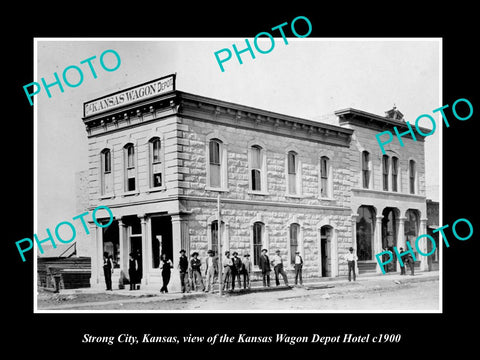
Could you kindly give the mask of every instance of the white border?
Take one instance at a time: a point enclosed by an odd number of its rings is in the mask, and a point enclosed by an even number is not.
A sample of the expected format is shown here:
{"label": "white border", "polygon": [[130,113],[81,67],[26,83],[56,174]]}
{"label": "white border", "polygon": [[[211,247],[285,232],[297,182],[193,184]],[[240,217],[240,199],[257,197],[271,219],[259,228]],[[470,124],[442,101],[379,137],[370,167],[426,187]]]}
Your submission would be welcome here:
{"label": "white border", "polygon": [[[32,238],[34,255],[34,280],[33,284],[34,300],[34,313],[116,313],[178,313],[182,314],[203,313],[250,313],[257,314],[274,313],[278,314],[297,313],[325,314],[332,313],[338,314],[363,313],[386,314],[391,313],[421,313],[434,314],[443,313],[443,246],[439,246],[440,250],[439,257],[439,310],[433,310],[339,310],[268,310],[264,309],[260,310],[253,309],[249,310],[42,310],[37,308],[37,243]],[[38,55],[37,50],[38,42],[43,41],[129,41],[135,42],[144,41],[154,42],[159,41],[194,41],[198,42],[223,41],[244,41],[246,38],[103,38],[70,38],[33,38],[34,68],[34,78],[37,79],[37,60]],[[438,41],[439,45],[439,106],[443,105],[443,38],[439,37],[425,38],[402,38],[396,37],[392,38],[386,37],[364,38],[293,38],[287,37],[288,41],[300,41],[304,42],[329,41],[341,42],[346,41],[374,42],[379,41]],[[34,210],[34,233],[36,233],[38,216],[37,211],[37,172],[38,168],[37,157],[37,137],[38,133],[37,98],[34,103]],[[439,226],[443,226],[443,180],[442,176],[443,168],[443,126],[439,126],[440,130],[439,139]],[[278,40],[282,37],[273,37]]]}

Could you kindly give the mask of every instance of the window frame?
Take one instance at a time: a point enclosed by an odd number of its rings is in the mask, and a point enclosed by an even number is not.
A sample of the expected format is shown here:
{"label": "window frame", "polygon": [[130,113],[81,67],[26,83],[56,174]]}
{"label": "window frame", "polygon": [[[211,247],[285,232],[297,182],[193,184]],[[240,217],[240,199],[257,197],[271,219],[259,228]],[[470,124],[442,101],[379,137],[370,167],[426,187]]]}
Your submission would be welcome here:
{"label": "window frame", "polygon": [[[148,192],[160,191],[166,189],[165,172],[165,168],[163,139],[160,135],[156,135],[151,137],[148,141],[148,167],[149,171],[148,176],[149,176],[148,185],[149,187]],[[155,176],[159,173],[154,171],[154,167],[160,168],[161,181],[161,185],[155,187]],[[155,144],[158,140],[159,145],[159,149],[155,149]],[[158,153],[158,159],[154,161],[156,150]]]}
{"label": "window frame", "polygon": [[[367,150],[363,150],[361,153],[361,185],[363,189],[370,189],[371,187],[371,180],[372,176],[371,171],[371,158],[370,154]],[[366,154],[366,158],[365,160],[365,156]]]}
{"label": "window frame", "polygon": [[389,191],[389,179],[390,173],[389,169],[390,165],[390,159],[388,155],[383,155],[381,160],[382,162],[382,190],[385,191]]}
{"label": "window frame", "polygon": [[[228,160],[228,146],[223,137],[220,137],[218,133],[214,132],[206,137],[205,147],[206,157],[205,163],[206,167],[206,181],[205,186],[206,190],[224,192],[228,192],[228,174],[227,170],[228,166],[227,162]],[[212,165],[216,166],[216,163],[212,163],[211,154],[211,143],[218,143],[219,154],[218,155],[219,167],[218,172],[220,176],[219,182],[218,186],[212,184]]]}

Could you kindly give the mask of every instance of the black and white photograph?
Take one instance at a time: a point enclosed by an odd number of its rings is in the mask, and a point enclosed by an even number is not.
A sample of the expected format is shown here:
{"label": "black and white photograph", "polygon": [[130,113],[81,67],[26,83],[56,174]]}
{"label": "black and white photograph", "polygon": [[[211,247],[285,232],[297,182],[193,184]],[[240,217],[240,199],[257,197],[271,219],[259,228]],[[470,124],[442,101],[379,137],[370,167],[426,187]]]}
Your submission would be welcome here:
{"label": "black and white photograph", "polygon": [[[37,310],[175,311],[338,312],[440,311],[440,262],[438,236],[441,171],[440,130],[427,118],[414,121],[420,116],[441,107],[441,39],[349,39],[275,38],[273,43],[267,36],[252,45],[244,39],[131,39],[125,40],[37,39],[37,74],[63,73],[59,83],[37,94],[37,233],[40,240],[47,237],[45,228],[51,229],[53,240],[38,242],[36,282]],[[213,54],[217,51],[236,54],[243,64],[233,58],[221,65]],[[409,131],[408,122],[428,137]],[[377,134],[387,131],[395,137],[388,143],[388,133],[377,139]],[[274,48],[269,54],[260,54],[257,49]]]}
{"label": "black and white photograph", "polygon": [[4,208],[4,341],[7,351],[43,358],[98,356],[127,357],[297,357],[436,356],[452,351],[468,352],[476,345],[476,332],[466,325],[475,323],[477,300],[475,294],[478,250],[477,169],[478,100],[474,10],[463,3],[423,7],[419,4],[317,4],[313,7],[289,4],[171,4],[69,4],[57,9],[52,3],[24,5],[25,9],[5,12],[15,18],[13,26],[5,20],[4,63],[4,186],[7,202]]}

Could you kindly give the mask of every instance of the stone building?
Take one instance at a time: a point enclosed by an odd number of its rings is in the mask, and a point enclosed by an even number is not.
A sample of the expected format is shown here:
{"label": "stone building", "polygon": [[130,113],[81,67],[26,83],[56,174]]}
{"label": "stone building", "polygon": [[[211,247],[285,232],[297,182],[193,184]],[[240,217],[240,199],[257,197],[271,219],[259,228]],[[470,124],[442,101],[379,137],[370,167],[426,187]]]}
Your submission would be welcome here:
{"label": "stone building", "polygon": [[[259,277],[258,261],[261,249],[266,247],[271,254],[279,248],[288,272],[292,272],[295,251],[300,251],[304,260],[304,277],[333,277],[347,274],[347,265],[343,258],[350,246],[354,246],[361,258],[359,265],[361,271],[375,270],[374,255],[386,244],[403,244],[404,239],[424,231],[425,204],[424,163],[423,142],[405,139],[405,148],[392,143],[388,149],[388,173],[381,169],[387,163],[381,155],[375,136],[379,129],[403,125],[402,120],[379,116],[352,109],[343,110],[333,114],[339,125],[327,124],[182,92],[175,89],[175,74],[84,103],[84,121],[88,137],[89,157],[88,193],[90,210],[100,205],[107,205],[112,211],[115,219],[109,227],[101,228],[90,224],[93,234],[88,245],[92,259],[91,286],[103,286],[102,255],[105,250],[112,255],[115,263],[114,289],[121,272],[128,274],[128,253],[133,252],[141,256],[141,280],[143,285],[157,287],[161,285],[160,254],[165,253],[174,263],[171,287],[178,290],[179,279],[176,267],[180,249],[199,252],[201,260],[205,258],[210,248],[218,253],[217,239],[220,232],[222,243],[221,251],[238,251],[240,257],[249,252],[254,265],[254,276]],[[217,201],[220,195],[222,223],[218,224]]]}

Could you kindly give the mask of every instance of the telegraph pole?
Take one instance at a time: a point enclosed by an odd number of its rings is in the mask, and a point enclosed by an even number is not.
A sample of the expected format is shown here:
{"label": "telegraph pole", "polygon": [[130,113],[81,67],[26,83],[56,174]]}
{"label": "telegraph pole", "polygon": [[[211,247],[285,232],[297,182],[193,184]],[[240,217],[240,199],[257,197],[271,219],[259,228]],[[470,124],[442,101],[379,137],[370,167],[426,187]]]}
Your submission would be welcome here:
{"label": "telegraph pole", "polygon": [[219,269],[218,270],[219,293],[220,297],[222,295],[223,287],[223,272],[222,259],[221,238],[221,233],[222,235],[221,226],[221,210],[220,197],[220,193],[218,193],[217,196],[217,220],[218,218],[217,236],[218,244],[217,242],[218,256],[218,265]]}

